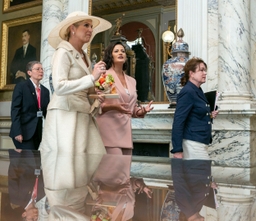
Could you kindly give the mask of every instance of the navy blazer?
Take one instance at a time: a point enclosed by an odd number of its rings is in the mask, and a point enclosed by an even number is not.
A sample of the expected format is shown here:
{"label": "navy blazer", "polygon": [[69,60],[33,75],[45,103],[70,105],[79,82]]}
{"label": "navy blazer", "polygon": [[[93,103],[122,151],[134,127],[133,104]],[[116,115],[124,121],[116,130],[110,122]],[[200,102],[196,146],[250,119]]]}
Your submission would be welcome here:
{"label": "navy blazer", "polygon": [[[37,116],[37,111],[39,110],[38,105],[37,97],[34,85],[30,79],[16,84],[13,92],[11,110],[11,117],[12,123],[9,136],[14,138],[18,135],[22,135],[24,140],[30,140],[34,134],[39,120],[43,119]],[[48,89],[42,85],[40,85],[41,91],[41,109],[43,112],[43,116],[46,118],[47,108],[50,98]]]}
{"label": "navy blazer", "polygon": [[[36,178],[35,169],[40,169],[41,165],[41,160],[40,151],[24,150],[20,153],[19,153],[12,149],[9,149],[9,156],[10,162],[8,172],[8,189],[10,201],[12,203],[20,206],[24,209],[27,205],[31,198],[32,193]],[[40,170],[40,174],[38,178],[38,184],[37,201],[38,201],[45,196],[44,189],[43,181],[42,170]]]}
{"label": "navy blazer", "polygon": [[200,86],[200,89],[195,85],[189,81],[188,81],[177,96],[177,103],[172,129],[172,142],[173,148],[170,153],[183,152],[182,143],[183,139],[186,139],[203,143],[208,145],[212,139],[211,133],[212,127],[212,122],[211,117],[210,106]]}

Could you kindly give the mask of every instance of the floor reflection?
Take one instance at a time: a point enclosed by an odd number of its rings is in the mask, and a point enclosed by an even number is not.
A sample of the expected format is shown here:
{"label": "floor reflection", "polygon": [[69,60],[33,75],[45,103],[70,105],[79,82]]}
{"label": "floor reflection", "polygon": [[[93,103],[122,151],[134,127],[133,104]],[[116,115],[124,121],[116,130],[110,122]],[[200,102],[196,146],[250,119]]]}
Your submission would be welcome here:
{"label": "floor reflection", "polygon": [[[50,220],[85,220],[106,221],[111,220],[122,221],[129,220],[136,221],[153,220],[158,220],[160,216],[159,212],[161,208],[166,192],[167,191],[157,190],[147,186],[141,177],[130,177],[131,160],[131,156],[105,154],[97,158],[101,158],[87,186],[88,194],[84,203],[86,214],[81,214],[65,206],[55,206],[51,209],[44,191],[42,170],[41,166],[40,151],[23,150],[20,154],[14,150],[9,150],[9,159],[3,159],[10,162],[7,169],[8,177],[1,176],[1,187],[6,178],[8,182],[6,190],[1,189],[1,216],[0,220],[5,221],[34,220],[44,221],[49,220],[49,213],[53,213],[55,218]],[[92,159],[96,156],[86,156]],[[153,217],[153,211],[157,211]]]}
{"label": "floor reflection", "polygon": [[136,192],[137,194],[144,193],[150,198],[152,197],[152,192],[145,184],[141,178],[130,177],[131,156],[117,155],[110,155],[108,154],[103,156],[102,160],[99,165],[92,179],[92,182],[88,186],[89,192],[91,196],[91,202],[87,200],[87,204],[93,205],[91,217],[91,220],[102,220],[106,221],[113,220],[119,221],[128,220],[132,219],[134,215],[135,197]]}

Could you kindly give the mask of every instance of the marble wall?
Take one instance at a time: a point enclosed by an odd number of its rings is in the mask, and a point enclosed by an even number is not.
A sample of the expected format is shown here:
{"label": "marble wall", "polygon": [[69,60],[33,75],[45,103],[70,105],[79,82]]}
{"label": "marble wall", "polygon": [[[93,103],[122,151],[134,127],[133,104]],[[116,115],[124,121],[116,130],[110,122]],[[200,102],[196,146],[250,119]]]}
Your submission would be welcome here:
{"label": "marble wall", "polygon": [[[185,34],[184,40],[189,43],[192,56],[199,56],[206,60],[208,65],[208,80],[203,89],[206,91],[216,89],[223,93],[219,102],[220,114],[213,124],[213,143],[209,147],[209,152],[213,162],[212,172],[219,185],[219,191],[218,198],[220,206],[217,210],[203,209],[202,213],[206,215],[206,221],[251,221],[256,220],[256,206],[255,202],[256,186],[256,149],[255,145],[256,117],[255,99],[256,95],[256,43],[256,17],[251,9],[256,8],[256,0],[197,0],[190,3],[185,0],[178,0],[178,28],[183,27]],[[134,142],[168,143],[171,150],[171,132],[174,109],[168,109],[168,104],[158,104],[150,114],[143,119],[133,119],[132,124]],[[49,88],[50,62],[54,50],[47,42],[47,37],[51,29],[67,15],[72,9],[69,5],[71,1],[67,0],[43,0],[43,6],[42,37],[41,56],[43,64],[46,70],[43,84]],[[140,158],[134,158],[132,165],[132,175],[144,177],[148,184],[164,187],[172,183],[170,163],[170,159]],[[84,8],[83,1],[77,0],[71,3]]]}

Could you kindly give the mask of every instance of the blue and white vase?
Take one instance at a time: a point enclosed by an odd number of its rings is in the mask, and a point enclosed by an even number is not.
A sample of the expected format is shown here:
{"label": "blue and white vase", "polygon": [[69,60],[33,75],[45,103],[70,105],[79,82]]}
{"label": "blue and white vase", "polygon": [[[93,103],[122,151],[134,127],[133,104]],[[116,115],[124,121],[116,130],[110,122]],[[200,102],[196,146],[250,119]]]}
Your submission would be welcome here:
{"label": "blue and white vase", "polygon": [[180,80],[183,76],[184,75],[184,71],[183,70],[186,63],[189,59],[190,52],[188,51],[189,47],[187,43],[183,41],[182,37],[184,36],[184,33],[182,29],[180,29],[177,34],[179,38],[179,40],[172,44],[172,58],[168,59],[163,65],[162,70],[162,79],[165,90],[165,92],[170,103],[170,107],[175,107],[177,99],[178,94],[182,88],[180,84]]}

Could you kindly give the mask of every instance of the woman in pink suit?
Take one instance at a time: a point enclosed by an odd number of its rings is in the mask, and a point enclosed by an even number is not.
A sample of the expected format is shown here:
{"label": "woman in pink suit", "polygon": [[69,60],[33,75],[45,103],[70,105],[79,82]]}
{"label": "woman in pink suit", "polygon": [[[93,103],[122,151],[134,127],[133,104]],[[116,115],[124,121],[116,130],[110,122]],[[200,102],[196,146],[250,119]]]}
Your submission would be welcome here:
{"label": "woman in pink suit", "polygon": [[120,97],[117,99],[106,99],[101,105],[102,110],[102,114],[97,116],[97,122],[100,133],[107,152],[107,153],[112,154],[131,155],[133,146],[132,136],[131,119],[133,117],[138,117],[142,118],[149,112],[154,108],[151,107],[152,101],[145,107],[138,106],[137,103],[136,80],[130,76],[124,73],[127,68],[127,59],[126,52],[125,48],[121,42],[113,42],[107,47],[105,51],[103,60],[106,64],[106,74],[110,74],[114,77],[116,90]]}

